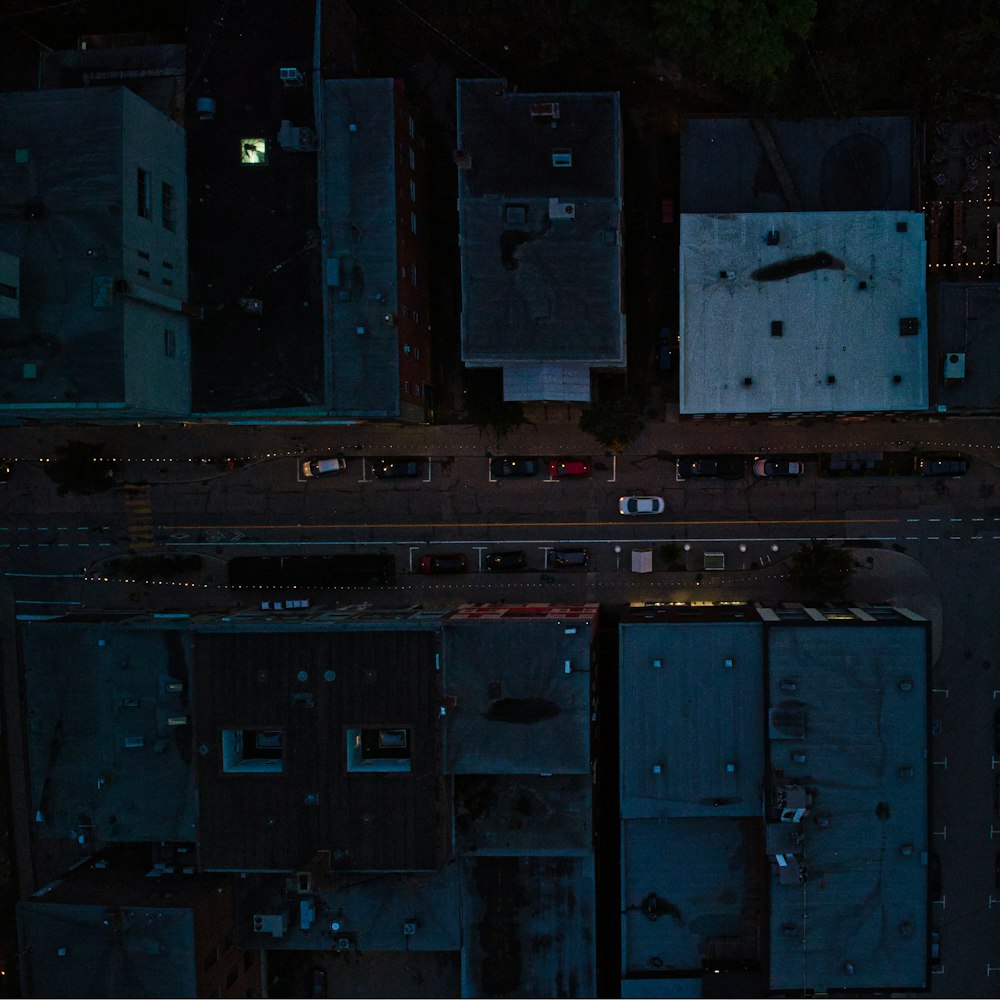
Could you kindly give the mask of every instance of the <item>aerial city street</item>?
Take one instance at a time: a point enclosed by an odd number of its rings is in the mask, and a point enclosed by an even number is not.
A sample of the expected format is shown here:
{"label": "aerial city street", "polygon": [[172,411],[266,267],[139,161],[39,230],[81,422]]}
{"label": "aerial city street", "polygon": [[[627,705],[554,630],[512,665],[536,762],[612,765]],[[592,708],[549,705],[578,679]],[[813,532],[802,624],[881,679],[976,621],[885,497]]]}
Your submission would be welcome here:
{"label": "aerial city street", "polygon": [[820,5],[813,0],[465,0],[205,0],[200,3],[26,0],[0,18],[0,514],[0,997],[997,997],[1000,989],[1000,218],[993,215],[993,167],[1000,169],[1000,101],[992,75],[1000,23],[985,3]]}

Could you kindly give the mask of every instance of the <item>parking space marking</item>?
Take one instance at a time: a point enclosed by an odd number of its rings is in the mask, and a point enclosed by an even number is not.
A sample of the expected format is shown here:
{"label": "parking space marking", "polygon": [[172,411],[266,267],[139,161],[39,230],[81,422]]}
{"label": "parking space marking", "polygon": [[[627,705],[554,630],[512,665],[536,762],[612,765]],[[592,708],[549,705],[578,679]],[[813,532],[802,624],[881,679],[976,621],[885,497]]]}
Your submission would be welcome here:
{"label": "parking space marking", "polygon": [[427,463],[428,474],[427,479],[422,481],[429,484],[432,480],[432,475],[433,461],[431,456],[427,456]]}
{"label": "parking space marking", "polygon": [[936,689],[932,689],[932,693],[940,694],[944,694],[945,698],[949,698],[949,689],[938,689],[934,688]]}
{"label": "parking space marking", "polygon": [[487,458],[487,464],[488,482],[493,483],[499,482],[492,474],[492,459]]}
{"label": "parking space marking", "polygon": [[616,477],[617,471],[616,464],[617,456],[612,454],[613,463],[612,476],[607,482],[612,483],[616,482]]}
{"label": "parking space marking", "polygon": [[361,458],[362,466],[362,478],[357,482],[362,483],[366,483],[370,481],[367,477],[366,468],[366,459],[363,455]]}

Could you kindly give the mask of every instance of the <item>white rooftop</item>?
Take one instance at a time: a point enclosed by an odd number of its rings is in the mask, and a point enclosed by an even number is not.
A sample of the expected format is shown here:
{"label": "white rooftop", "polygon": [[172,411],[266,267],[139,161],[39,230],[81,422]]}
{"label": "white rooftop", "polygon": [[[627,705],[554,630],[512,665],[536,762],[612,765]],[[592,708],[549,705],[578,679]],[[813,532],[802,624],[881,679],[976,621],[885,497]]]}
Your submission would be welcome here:
{"label": "white rooftop", "polygon": [[685,414],[734,413],[888,411],[928,408],[927,319],[925,285],[926,249],[922,214],[905,212],[804,212],[695,215],[681,215],[680,411]]}

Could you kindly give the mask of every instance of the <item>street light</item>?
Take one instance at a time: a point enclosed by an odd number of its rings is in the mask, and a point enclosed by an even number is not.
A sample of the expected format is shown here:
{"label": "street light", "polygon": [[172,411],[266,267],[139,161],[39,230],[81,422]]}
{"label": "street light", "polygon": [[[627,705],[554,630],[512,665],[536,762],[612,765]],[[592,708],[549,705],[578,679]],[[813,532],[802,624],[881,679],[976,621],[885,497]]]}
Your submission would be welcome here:
{"label": "street light", "polygon": [[621,546],[616,544],[614,547],[614,551],[616,555],[616,571],[620,571],[620,555],[622,550]]}

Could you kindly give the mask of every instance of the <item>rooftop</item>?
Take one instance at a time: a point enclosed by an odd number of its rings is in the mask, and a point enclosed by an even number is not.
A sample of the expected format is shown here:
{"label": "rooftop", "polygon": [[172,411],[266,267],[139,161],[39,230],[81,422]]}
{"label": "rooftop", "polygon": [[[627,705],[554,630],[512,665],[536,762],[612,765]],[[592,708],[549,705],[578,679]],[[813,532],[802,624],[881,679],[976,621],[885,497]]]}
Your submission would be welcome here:
{"label": "rooftop", "polygon": [[763,670],[760,621],[755,618],[743,622],[693,623],[630,623],[621,625],[620,672],[621,811],[623,818],[669,816],[758,816],[762,813],[761,781],[764,763],[763,724]]}
{"label": "rooftop", "polygon": [[[441,771],[436,629],[404,622],[362,629],[312,625],[250,625],[244,623],[202,627],[194,636],[196,736],[202,861],[208,869],[297,870],[319,851],[331,850],[335,867],[346,869],[433,870],[443,861],[443,832],[449,811],[444,805]],[[241,747],[246,767],[232,756]],[[269,757],[273,760],[264,768],[253,761]]]}
{"label": "rooftop", "polygon": [[583,997],[596,995],[595,944],[593,933],[595,918],[594,867],[593,857],[467,857],[462,861],[464,894],[463,917],[463,997],[537,996],[542,997]]}
{"label": "rooftop", "polygon": [[767,626],[770,721],[768,753],[774,783],[800,783],[812,793],[811,814],[799,825],[804,841],[796,851],[808,868],[804,880],[780,881],[773,857],[770,899],[771,990],[914,988],[926,987],[928,923],[928,874],[920,855],[928,849],[927,689],[929,628],[926,623],[866,622],[852,626],[779,624]]}
{"label": "rooftop", "polygon": [[394,79],[336,79],[323,81],[319,171],[321,228],[324,236],[325,281],[324,314],[331,370],[330,399],[332,412],[346,416],[390,417],[399,415],[399,338],[396,324],[385,319],[397,313],[396,199]]}
{"label": "rooftop", "polygon": [[99,622],[20,621],[25,691],[25,704],[31,803],[35,837],[63,839],[72,833],[86,849],[96,841],[196,840],[195,792],[191,763],[193,750],[190,720],[190,645],[183,630],[163,621],[144,626]]}
{"label": "rooftop", "polygon": [[[462,80],[458,82],[459,218],[462,267],[462,356],[467,365],[495,367],[511,362],[561,362],[573,371],[595,365],[621,367],[626,362],[621,280],[621,132],[618,94],[514,94],[501,80]],[[504,387],[508,398],[538,398],[512,395],[516,382],[529,379],[524,369]],[[557,386],[560,377],[549,375],[549,383]]]}
{"label": "rooftop", "polygon": [[686,214],[813,211],[905,211],[912,208],[914,121],[906,116],[868,116],[848,119],[807,119],[798,121],[740,118],[687,118],[681,122],[681,207]]}
{"label": "rooftop", "polygon": [[681,215],[681,413],[833,412],[919,410],[928,406],[924,220],[918,212],[802,212],[768,214]]}
{"label": "rooftop", "polygon": [[942,281],[935,284],[930,291],[931,309],[937,320],[931,343],[931,366],[933,402],[944,404],[950,409],[993,409],[1000,405],[1000,373],[993,361],[1000,349],[1000,284],[954,283]]}
{"label": "rooftop", "polygon": [[578,618],[556,619],[445,620],[442,641],[445,667],[447,772],[454,774],[581,774],[590,772],[590,729],[591,643],[596,614],[590,621]]}

